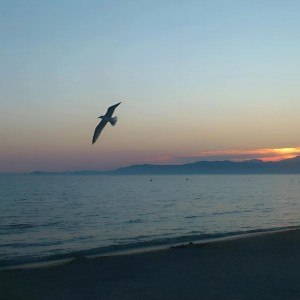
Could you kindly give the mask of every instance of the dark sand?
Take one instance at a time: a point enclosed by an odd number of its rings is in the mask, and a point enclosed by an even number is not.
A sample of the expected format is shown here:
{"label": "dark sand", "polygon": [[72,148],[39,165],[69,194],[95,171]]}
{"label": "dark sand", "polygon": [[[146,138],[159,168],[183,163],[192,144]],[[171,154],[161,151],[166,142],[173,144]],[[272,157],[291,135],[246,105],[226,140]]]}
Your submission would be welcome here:
{"label": "dark sand", "polygon": [[285,300],[300,299],[300,230],[288,231],[219,242],[215,242],[198,245],[127,255],[122,255],[83,260],[79,260],[59,266],[32,269],[6,270],[0,272],[0,299],[6,300],[13,299],[50,299],[54,300],[65,299],[139,299],[143,300],[152,299],[178,299],[182,300],[195,299],[250,300],[267,299],[274,300],[278,299]]}

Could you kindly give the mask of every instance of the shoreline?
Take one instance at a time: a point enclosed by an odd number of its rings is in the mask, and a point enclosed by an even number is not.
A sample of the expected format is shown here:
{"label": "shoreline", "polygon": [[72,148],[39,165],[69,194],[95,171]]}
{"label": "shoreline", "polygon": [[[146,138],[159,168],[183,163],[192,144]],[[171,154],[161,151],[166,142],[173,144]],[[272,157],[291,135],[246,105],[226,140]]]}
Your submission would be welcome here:
{"label": "shoreline", "polygon": [[252,299],[274,300],[285,299],[300,299],[300,229],[284,230],[262,234],[254,234],[245,238],[239,238],[183,245],[171,248],[131,254],[126,254],[93,258],[79,258],[64,264],[39,268],[6,270],[0,271],[0,299],[103,299],[107,300],[112,299],[202,299],[208,300],[213,299]]}
{"label": "shoreline", "polygon": [[36,261],[13,264],[8,264],[0,267],[0,272],[6,270],[14,270],[23,269],[40,268],[57,266],[72,262],[72,261],[82,259],[92,259],[102,257],[107,257],[121,255],[131,255],[148,252],[164,250],[180,247],[188,246],[189,244],[198,245],[207,244],[238,239],[250,238],[250,237],[297,230],[300,230],[300,225],[296,226],[292,226],[275,228],[250,230],[242,232],[236,232],[220,234],[207,234],[202,238],[192,237],[190,236],[175,238],[173,242],[157,243],[148,242],[127,246],[129,245],[123,245],[126,247],[118,246],[111,246],[116,249],[108,250],[103,252],[92,249],[90,250],[77,251],[71,254],[62,254],[60,258],[52,258]]}

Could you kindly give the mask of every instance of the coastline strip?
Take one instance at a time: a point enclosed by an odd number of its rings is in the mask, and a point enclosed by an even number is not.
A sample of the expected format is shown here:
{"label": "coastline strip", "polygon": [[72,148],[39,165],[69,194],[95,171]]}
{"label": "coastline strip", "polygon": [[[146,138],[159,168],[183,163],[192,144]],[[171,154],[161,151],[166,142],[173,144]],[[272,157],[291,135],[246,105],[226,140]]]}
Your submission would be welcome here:
{"label": "coastline strip", "polygon": [[218,299],[227,300],[237,299],[250,300],[265,300],[300,299],[300,229],[279,230],[268,234],[254,234],[245,238],[241,238],[222,240],[182,247],[123,255],[106,256],[90,259],[77,259],[71,262],[51,267],[8,270],[0,271],[0,299],[44,299],[100,299],[105,300],[120,299],[124,300],[141,299],[145,300],[156,299],[160,300],[167,299],[214,300]]}

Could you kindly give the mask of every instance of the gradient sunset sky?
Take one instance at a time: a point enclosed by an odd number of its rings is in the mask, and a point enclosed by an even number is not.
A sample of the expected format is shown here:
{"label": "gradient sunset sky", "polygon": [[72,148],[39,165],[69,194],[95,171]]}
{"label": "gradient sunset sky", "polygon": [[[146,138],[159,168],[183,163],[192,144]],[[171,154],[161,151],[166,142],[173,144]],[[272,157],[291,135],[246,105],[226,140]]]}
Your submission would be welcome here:
{"label": "gradient sunset sky", "polygon": [[[1,26],[1,57],[0,172],[26,172],[38,170],[58,171],[87,170],[106,170],[138,163],[178,164],[200,160],[241,160],[257,158],[268,160],[275,160],[300,155],[300,0],[261,0],[257,1],[229,0],[201,1],[138,0],[128,1],[56,0],[48,1],[32,0],[22,1],[12,0],[0,2]],[[92,147],[92,134],[99,121],[97,117],[105,113],[107,107],[120,101],[122,102],[115,112],[119,119],[118,123],[114,128],[108,124],[97,142]]]}

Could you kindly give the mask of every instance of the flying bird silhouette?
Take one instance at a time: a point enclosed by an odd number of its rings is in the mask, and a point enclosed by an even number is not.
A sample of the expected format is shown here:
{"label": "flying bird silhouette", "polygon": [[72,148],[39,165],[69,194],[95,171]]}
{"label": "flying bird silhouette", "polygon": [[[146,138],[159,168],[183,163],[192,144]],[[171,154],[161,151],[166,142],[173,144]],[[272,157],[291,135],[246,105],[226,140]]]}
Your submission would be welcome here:
{"label": "flying bird silhouette", "polygon": [[101,119],[100,123],[99,123],[95,129],[93,137],[92,144],[94,144],[100,135],[102,131],[108,122],[113,126],[117,123],[117,117],[112,117],[113,114],[117,106],[120,105],[121,102],[118,103],[109,107],[107,110],[106,114],[103,116],[97,117]]}

